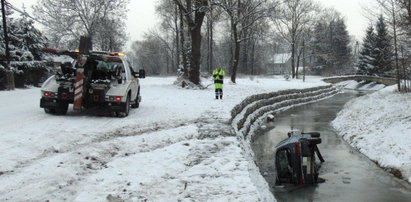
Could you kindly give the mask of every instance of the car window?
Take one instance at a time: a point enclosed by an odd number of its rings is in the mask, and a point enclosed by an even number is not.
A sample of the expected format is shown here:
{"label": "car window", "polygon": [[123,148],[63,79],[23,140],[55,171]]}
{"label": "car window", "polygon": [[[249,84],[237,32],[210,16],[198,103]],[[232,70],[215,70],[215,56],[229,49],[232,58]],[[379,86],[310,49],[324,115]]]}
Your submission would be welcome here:
{"label": "car window", "polygon": [[277,171],[279,176],[286,177],[291,175],[291,170],[290,153],[288,149],[284,149],[277,152],[276,159],[278,169]]}

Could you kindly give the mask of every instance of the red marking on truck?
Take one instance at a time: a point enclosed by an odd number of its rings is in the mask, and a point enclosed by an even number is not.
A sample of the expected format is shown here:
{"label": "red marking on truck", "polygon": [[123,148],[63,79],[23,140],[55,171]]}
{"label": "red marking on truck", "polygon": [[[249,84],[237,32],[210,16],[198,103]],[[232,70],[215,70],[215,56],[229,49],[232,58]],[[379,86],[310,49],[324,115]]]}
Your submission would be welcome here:
{"label": "red marking on truck", "polygon": [[84,76],[84,69],[82,68],[78,68],[76,73],[76,77],[74,87],[75,88],[74,92],[74,96],[73,109],[78,110],[80,110],[81,109],[82,101],[83,88]]}

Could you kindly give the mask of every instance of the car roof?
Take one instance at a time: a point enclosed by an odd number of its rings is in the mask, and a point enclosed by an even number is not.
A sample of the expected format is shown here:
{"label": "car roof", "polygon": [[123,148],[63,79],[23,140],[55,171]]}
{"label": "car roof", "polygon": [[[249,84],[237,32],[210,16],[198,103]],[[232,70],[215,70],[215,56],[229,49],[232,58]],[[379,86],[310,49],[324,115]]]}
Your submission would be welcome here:
{"label": "car roof", "polygon": [[281,149],[281,148],[286,146],[290,144],[293,144],[299,141],[302,137],[301,135],[292,135],[292,136],[284,140],[283,140],[278,144],[277,145],[275,148],[276,150]]}
{"label": "car roof", "polygon": [[296,135],[292,135],[288,138],[284,140],[283,139],[280,143],[279,142],[275,148],[277,150],[283,148],[281,147],[286,147],[290,144],[294,145],[293,144],[300,141],[301,140],[308,140],[312,138],[310,134],[300,134]]}

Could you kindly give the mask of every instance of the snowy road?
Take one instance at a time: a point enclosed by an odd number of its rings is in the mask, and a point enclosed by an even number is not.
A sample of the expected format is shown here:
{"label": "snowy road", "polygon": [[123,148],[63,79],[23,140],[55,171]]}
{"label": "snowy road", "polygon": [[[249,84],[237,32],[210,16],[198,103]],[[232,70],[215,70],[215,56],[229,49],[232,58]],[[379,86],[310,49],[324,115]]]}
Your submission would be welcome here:
{"label": "snowy road", "polygon": [[54,116],[46,114],[39,107],[40,89],[17,90],[10,92],[1,92],[0,110],[2,115],[0,119],[0,201],[105,201],[114,201],[118,199],[129,201],[147,200],[152,201],[178,201],[232,200],[241,201],[274,200],[268,190],[262,191],[257,189],[255,183],[249,173],[249,162],[231,128],[224,124],[229,122],[231,109],[249,95],[293,88],[307,88],[325,84],[318,78],[312,78],[304,83],[300,81],[285,81],[281,78],[239,79],[237,85],[225,84],[225,100],[214,100],[213,89],[199,90],[185,90],[172,85],[175,78],[148,78],[142,81],[142,92],[143,101],[139,109],[131,111],[127,118],[114,118],[99,116],[82,112],[71,111],[65,116]]}

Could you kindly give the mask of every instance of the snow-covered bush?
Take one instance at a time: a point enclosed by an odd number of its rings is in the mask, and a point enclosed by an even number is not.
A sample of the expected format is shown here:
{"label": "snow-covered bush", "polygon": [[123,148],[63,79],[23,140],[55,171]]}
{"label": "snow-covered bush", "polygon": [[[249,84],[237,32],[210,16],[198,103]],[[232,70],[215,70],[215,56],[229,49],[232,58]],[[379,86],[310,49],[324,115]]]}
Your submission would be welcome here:
{"label": "snow-covered bush", "polygon": [[16,70],[14,74],[15,76],[15,86],[18,88],[22,88],[28,85],[39,87],[41,83],[45,81],[50,75],[50,69],[51,69],[47,63],[41,62],[34,62],[30,63],[17,63],[13,65]]}
{"label": "snow-covered bush", "polygon": [[[24,87],[27,85],[31,85],[38,86],[49,74],[49,69],[46,64],[47,63],[42,62],[43,58],[42,49],[47,46],[47,38],[45,38],[39,30],[34,27],[34,22],[26,17],[16,18],[7,15],[9,46],[10,59],[12,70],[14,73],[15,87]],[[4,68],[4,64],[0,64],[0,90],[5,89],[6,77],[6,69]],[[6,61],[5,43],[0,43],[0,61]],[[0,41],[4,41],[4,35],[1,31],[0,36]],[[2,25],[0,22],[0,29],[3,30]]]}

